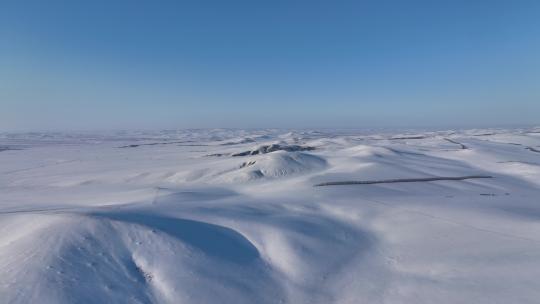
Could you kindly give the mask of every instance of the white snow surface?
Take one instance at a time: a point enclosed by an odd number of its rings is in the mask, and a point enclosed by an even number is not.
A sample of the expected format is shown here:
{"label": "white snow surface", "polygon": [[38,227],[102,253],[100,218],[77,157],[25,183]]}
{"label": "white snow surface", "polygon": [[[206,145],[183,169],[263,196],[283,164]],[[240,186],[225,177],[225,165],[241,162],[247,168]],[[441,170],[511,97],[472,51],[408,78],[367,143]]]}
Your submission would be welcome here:
{"label": "white snow surface", "polygon": [[[427,303],[540,303],[540,128],[525,128],[382,133],[348,130],[199,130],[65,134],[51,133],[0,134],[0,303]],[[457,180],[346,185],[315,187],[319,183],[342,181],[382,181],[399,179],[466,176],[487,175],[493,178]],[[314,150],[281,151],[245,156],[231,155],[273,144],[308,147]]]}

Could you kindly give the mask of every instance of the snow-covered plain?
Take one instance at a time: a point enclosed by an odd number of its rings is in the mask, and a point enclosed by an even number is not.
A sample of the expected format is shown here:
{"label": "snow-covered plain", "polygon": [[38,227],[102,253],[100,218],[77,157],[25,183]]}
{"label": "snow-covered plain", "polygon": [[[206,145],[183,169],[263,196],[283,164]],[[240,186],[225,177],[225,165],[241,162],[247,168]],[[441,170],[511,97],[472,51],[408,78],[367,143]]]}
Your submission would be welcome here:
{"label": "snow-covered plain", "polygon": [[[350,131],[202,130],[68,134],[0,134],[0,303],[540,303],[540,128],[521,129],[375,133]],[[416,178],[484,176],[463,180],[400,182],[395,180]],[[368,184],[318,186],[314,185],[342,181],[360,181]]]}

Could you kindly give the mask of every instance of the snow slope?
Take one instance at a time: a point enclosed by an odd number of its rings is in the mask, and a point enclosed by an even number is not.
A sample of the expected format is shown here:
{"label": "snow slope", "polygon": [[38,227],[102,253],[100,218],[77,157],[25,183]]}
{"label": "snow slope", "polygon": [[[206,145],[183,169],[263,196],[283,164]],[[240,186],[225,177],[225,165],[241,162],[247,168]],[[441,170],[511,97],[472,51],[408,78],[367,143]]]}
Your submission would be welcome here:
{"label": "snow slope", "polygon": [[[538,303],[540,294],[540,129],[451,130],[447,131],[374,133],[346,130],[325,131],[265,130],[202,130],[68,134],[54,133],[0,134],[0,303]],[[455,180],[425,181],[442,177],[480,176],[490,177]],[[314,186],[319,183],[357,181],[365,184]]]}

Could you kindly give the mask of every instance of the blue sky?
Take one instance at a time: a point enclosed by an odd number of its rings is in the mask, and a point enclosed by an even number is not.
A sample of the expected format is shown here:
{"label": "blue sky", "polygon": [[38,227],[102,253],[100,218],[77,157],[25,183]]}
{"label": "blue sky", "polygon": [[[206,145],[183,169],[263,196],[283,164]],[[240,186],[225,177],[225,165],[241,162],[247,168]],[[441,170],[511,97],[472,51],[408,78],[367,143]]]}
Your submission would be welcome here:
{"label": "blue sky", "polygon": [[540,1],[279,1],[100,1],[46,1],[2,0],[0,4],[0,131],[218,127],[266,127],[323,128],[496,126],[540,123]]}

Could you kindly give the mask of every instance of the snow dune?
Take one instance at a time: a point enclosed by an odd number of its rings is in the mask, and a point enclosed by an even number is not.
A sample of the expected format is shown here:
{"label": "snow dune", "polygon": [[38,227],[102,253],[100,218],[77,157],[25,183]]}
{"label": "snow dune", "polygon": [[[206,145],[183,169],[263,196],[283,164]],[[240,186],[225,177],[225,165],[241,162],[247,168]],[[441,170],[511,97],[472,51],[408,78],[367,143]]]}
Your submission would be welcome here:
{"label": "snow dune", "polygon": [[2,303],[432,303],[537,303],[540,296],[540,153],[540,135],[536,129],[504,129],[379,133],[340,131],[225,130],[227,129],[148,132],[113,132],[105,134],[0,134],[0,298]]}

